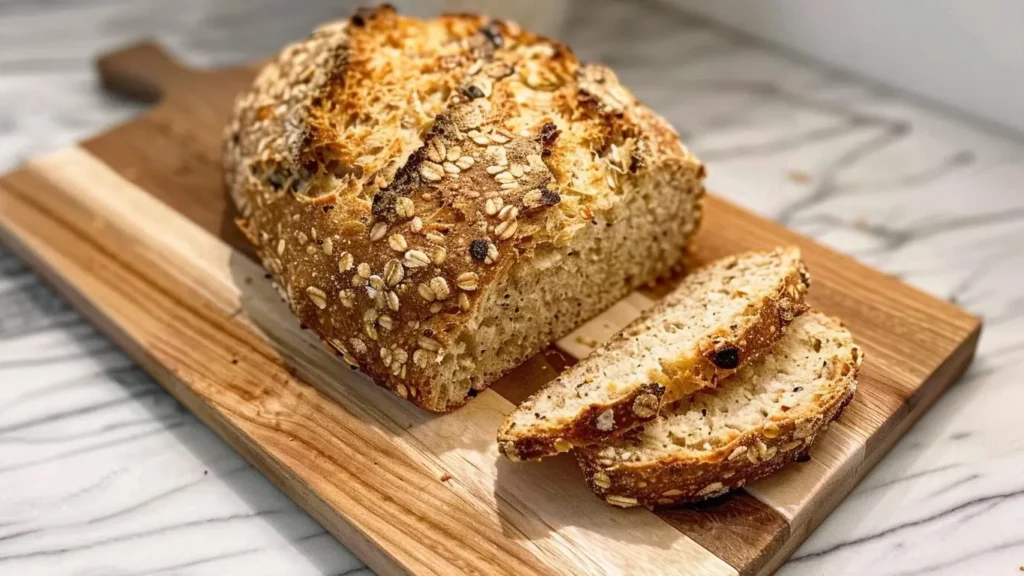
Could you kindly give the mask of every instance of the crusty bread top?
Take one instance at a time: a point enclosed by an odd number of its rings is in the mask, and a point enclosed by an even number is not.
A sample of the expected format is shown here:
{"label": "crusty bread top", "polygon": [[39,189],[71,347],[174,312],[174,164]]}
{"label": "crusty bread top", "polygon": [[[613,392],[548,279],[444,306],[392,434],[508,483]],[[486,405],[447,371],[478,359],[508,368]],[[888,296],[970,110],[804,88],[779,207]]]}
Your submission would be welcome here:
{"label": "crusty bread top", "polygon": [[806,309],[804,301],[811,280],[796,247],[728,256],[694,271],[657,306],[526,401],[508,416],[499,432],[499,447],[512,458],[527,459],[550,455],[574,445],[593,444],[657,416],[664,391],[664,401],[671,402],[702,388],[713,387],[742,365],[761,356],[781,337],[789,323]]}
{"label": "crusty bread top", "polygon": [[404,379],[415,366],[426,367],[450,345],[450,327],[470,324],[486,286],[543,245],[570,245],[578,230],[590,225],[633,190],[632,182],[667,165],[704,170],[683,148],[669,124],[636,101],[606,67],[580,64],[566,46],[525,32],[515,24],[474,15],[450,15],[427,21],[405,18],[386,6],[358,11],[351,19],[322,26],[308,39],[288,47],[259,74],[251,90],[240,96],[225,135],[225,163],[229,188],[245,219],[240,223],[300,319],[327,339],[349,361],[375,376]]}

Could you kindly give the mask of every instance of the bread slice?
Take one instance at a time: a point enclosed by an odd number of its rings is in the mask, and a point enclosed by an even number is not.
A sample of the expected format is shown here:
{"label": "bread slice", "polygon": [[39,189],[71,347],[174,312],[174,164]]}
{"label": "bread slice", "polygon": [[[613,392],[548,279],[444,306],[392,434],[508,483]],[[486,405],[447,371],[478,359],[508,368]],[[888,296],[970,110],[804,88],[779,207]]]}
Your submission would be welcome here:
{"label": "bread slice", "polygon": [[818,435],[836,418],[855,393],[857,372],[864,356],[840,322],[817,312],[809,312],[794,321],[782,339],[758,362],[741,368],[736,375],[713,390],[698,392],[665,412],[662,417],[607,444],[576,449],[578,461],[592,490],[608,503],[621,507],[670,505],[713,497],[765,476],[805,453]]}
{"label": "bread slice", "polygon": [[656,417],[662,402],[671,402],[702,388],[712,387],[743,364],[767,351],[794,318],[805,310],[804,299],[810,280],[797,248],[779,248],[770,252],[755,252],[724,258],[692,273],[663,302],[525,402],[507,418],[498,434],[500,450],[514,460],[539,458],[613,437],[621,432]]}

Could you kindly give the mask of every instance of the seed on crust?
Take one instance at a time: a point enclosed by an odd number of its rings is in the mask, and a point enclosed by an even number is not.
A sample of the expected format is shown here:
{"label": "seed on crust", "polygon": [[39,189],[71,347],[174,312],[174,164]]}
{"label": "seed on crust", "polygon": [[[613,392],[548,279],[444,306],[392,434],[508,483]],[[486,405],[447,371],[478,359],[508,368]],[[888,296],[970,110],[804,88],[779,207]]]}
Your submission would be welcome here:
{"label": "seed on crust", "polygon": [[422,231],[423,227],[423,220],[419,217],[414,217],[411,221],[410,226],[410,230],[414,232],[414,233],[418,233]]}
{"label": "seed on crust", "polygon": [[444,171],[441,165],[428,161],[424,161],[420,168],[419,173],[423,179],[432,182],[436,182],[442,180],[444,176]]}
{"label": "seed on crust", "polygon": [[454,161],[455,165],[462,170],[469,170],[475,163],[475,159],[471,156],[467,155],[463,155]]}
{"label": "seed on crust", "polygon": [[775,438],[779,435],[780,431],[778,425],[773,422],[769,422],[769,423],[763,426],[762,431],[763,435],[767,438],[771,439]]}
{"label": "seed on crust", "polygon": [[425,336],[421,336],[417,342],[420,347],[427,350],[432,351],[438,351],[441,349],[441,345],[438,341],[431,338]]}
{"label": "seed on crust", "polygon": [[320,289],[314,286],[310,286],[305,290],[310,300],[321,310],[325,309],[327,305],[327,298],[325,293]]}
{"label": "seed on crust", "polygon": [[421,368],[426,367],[429,363],[434,354],[426,349],[421,348],[414,351],[413,356],[413,361],[415,365]]}
{"label": "seed on crust", "polygon": [[457,277],[456,284],[460,289],[467,291],[475,291],[478,287],[479,276],[473,272],[464,272]]}
{"label": "seed on crust", "polygon": [[803,440],[794,440],[781,446],[781,450],[784,452],[788,452],[803,445]]}
{"label": "seed on crust", "polygon": [[364,342],[358,338],[354,338],[350,338],[349,342],[353,350],[357,353],[361,355],[368,353],[368,348]]}
{"label": "seed on crust", "polygon": [[636,498],[614,495],[609,495],[604,498],[610,504],[619,507],[630,507],[637,506],[638,502]]}
{"label": "seed on crust", "polygon": [[400,217],[405,219],[412,218],[415,214],[415,205],[412,199],[404,196],[397,198],[395,204],[396,214]]}
{"label": "seed on crust", "polygon": [[378,275],[371,275],[368,279],[369,285],[376,291],[384,290],[386,286],[384,280]]}
{"label": "seed on crust", "polygon": [[498,216],[500,220],[505,221],[516,218],[518,215],[519,211],[517,207],[510,205],[505,206],[499,211]]}
{"label": "seed on crust", "polygon": [[339,292],[339,299],[344,307],[349,308],[353,308],[355,301],[355,294],[352,290],[348,289],[344,289]]}
{"label": "seed on crust", "polygon": [[650,418],[656,415],[658,408],[659,400],[657,396],[653,394],[640,394],[634,401],[632,408],[634,414],[641,418]]}
{"label": "seed on crust", "polygon": [[485,203],[485,213],[488,215],[493,216],[499,213],[503,206],[503,199],[500,197],[496,197],[487,199]]}
{"label": "seed on crust", "polygon": [[322,245],[322,249],[325,255],[330,256],[333,254],[333,242],[331,238],[325,238]]}
{"label": "seed on crust", "polygon": [[438,246],[433,252],[432,256],[432,260],[434,264],[439,266],[445,262],[447,257],[447,249],[442,246]]}
{"label": "seed on crust", "polygon": [[745,446],[741,445],[736,448],[729,454],[728,459],[731,461],[739,458],[743,456],[749,449]]}
{"label": "seed on crust", "polygon": [[464,311],[468,311],[470,307],[470,302],[469,298],[465,292],[460,293],[458,298],[458,302],[460,309]]}
{"label": "seed on crust", "polygon": [[726,488],[722,483],[718,482],[714,482],[706,486],[699,491],[697,495],[705,496],[717,493],[722,491]]}
{"label": "seed on crust", "polygon": [[386,315],[382,315],[378,317],[377,323],[380,327],[387,331],[392,330],[393,326],[393,320],[390,316]]}
{"label": "seed on crust", "polygon": [[379,240],[385,236],[388,228],[386,222],[378,222],[371,228],[370,237],[370,241],[375,241]]}
{"label": "seed on crust", "polygon": [[397,259],[392,259],[385,263],[383,277],[388,287],[395,287],[403,280],[405,273],[402,263]]}
{"label": "seed on crust", "polygon": [[422,298],[428,302],[432,302],[436,300],[436,295],[428,283],[424,282],[425,283],[420,283],[417,287],[417,291]]}
{"label": "seed on crust", "polygon": [[431,262],[429,257],[422,251],[417,249],[413,249],[406,252],[404,256],[404,265],[410,268],[416,268],[428,266]]}
{"label": "seed on crust", "polygon": [[512,237],[518,229],[518,222],[515,218],[510,220],[507,220],[500,223],[495,227],[495,232],[501,240],[506,240]]}
{"label": "seed on crust", "polygon": [[278,242],[276,250],[278,255],[279,256],[283,255],[286,246],[286,242],[284,238],[281,238]]}
{"label": "seed on crust", "polygon": [[599,471],[593,475],[593,480],[594,484],[602,488],[607,489],[611,487],[611,482],[609,476],[603,472]]}
{"label": "seed on crust", "polygon": [[440,164],[445,160],[447,153],[446,148],[443,142],[437,138],[433,138],[427,146],[427,155],[430,160],[435,163]]}
{"label": "seed on crust", "polygon": [[372,275],[372,271],[368,263],[364,263],[359,264],[356,269],[358,276],[367,279]]}
{"label": "seed on crust", "polygon": [[347,272],[353,267],[354,263],[354,259],[351,253],[346,251],[341,253],[338,263],[338,268],[341,273]]}
{"label": "seed on crust", "polygon": [[433,278],[429,281],[430,288],[434,293],[437,300],[445,300],[450,294],[450,290],[447,281],[442,277],[438,276]]}
{"label": "seed on crust", "polygon": [[595,421],[595,426],[599,431],[608,432],[614,429],[615,424],[614,419],[614,413],[612,409],[607,409],[598,416]]}
{"label": "seed on crust", "polygon": [[391,249],[400,252],[404,252],[408,249],[408,245],[404,235],[396,233],[391,235],[388,240],[389,245]]}

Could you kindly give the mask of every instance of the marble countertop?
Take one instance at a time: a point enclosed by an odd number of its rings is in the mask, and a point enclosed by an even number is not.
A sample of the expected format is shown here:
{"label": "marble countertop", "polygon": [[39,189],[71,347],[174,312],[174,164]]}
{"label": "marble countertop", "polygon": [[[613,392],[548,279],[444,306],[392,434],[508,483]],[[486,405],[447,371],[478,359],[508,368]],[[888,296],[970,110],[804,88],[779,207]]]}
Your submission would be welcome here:
{"label": "marble countertop", "polygon": [[[645,101],[672,120],[689,146],[709,165],[711,190],[980,315],[986,321],[977,359],[969,370],[803,545],[783,569],[782,574],[1015,574],[1024,562],[1024,390],[1019,386],[1024,358],[1024,141],[854,78],[798,60],[650,2],[572,2],[565,36],[583,59],[605,61]],[[76,575],[183,574],[310,575],[369,574],[369,570],[114,347],[6,249],[0,250],[0,574]],[[140,37],[155,37],[194,65],[226,65],[265,56],[290,39],[301,37],[318,21],[347,14],[352,3],[335,0],[309,0],[297,8],[285,0],[0,0],[0,170],[10,169],[33,155],[57,149],[139,113],[141,108],[100,92],[91,65],[96,54]]]}

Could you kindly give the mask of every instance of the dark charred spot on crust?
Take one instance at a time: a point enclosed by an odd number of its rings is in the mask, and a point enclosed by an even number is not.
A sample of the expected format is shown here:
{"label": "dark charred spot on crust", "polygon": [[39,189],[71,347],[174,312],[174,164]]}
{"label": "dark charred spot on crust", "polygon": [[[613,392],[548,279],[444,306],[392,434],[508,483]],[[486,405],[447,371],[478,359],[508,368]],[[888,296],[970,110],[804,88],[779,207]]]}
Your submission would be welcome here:
{"label": "dark charred spot on crust", "polygon": [[488,252],[488,240],[478,239],[472,241],[470,245],[469,250],[471,257],[478,262],[482,262],[486,259]]}
{"label": "dark charred spot on crust", "polygon": [[373,196],[371,211],[375,218],[380,219],[388,219],[394,211],[397,198],[397,194],[389,190],[382,190]]}
{"label": "dark charred spot on crust", "polygon": [[361,7],[356,10],[350,20],[353,25],[357,27],[363,27],[370,21],[376,18],[381,11],[389,11],[394,12],[395,10],[393,6],[386,3],[376,7]]}
{"label": "dark charred spot on crust", "polygon": [[807,270],[802,266],[799,269],[801,281],[805,286],[809,288],[811,284],[811,278]]}
{"label": "dark charred spot on crust", "polygon": [[633,148],[634,149],[631,155],[630,164],[628,168],[630,173],[635,174],[644,166],[644,159],[640,151],[640,147],[638,146]]}
{"label": "dark charred spot on crust", "polygon": [[462,93],[467,99],[471,100],[484,97],[484,93],[480,88],[474,85],[470,85],[462,89]]}
{"label": "dark charred spot on crust", "polygon": [[562,200],[559,194],[546,188],[541,190],[541,202],[543,206],[553,206],[557,204]]}
{"label": "dark charred spot on crust", "polygon": [[286,175],[282,171],[276,170],[269,173],[266,179],[268,183],[274,191],[280,191],[283,187],[287,179]]}
{"label": "dark charred spot on crust", "polygon": [[549,146],[553,145],[560,133],[560,131],[554,123],[548,122],[542,126],[539,137],[539,142],[545,146]]}
{"label": "dark charred spot on crust", "polygon": [[481,27],[479,31],[495,48],[499,48],[503,46],[504,42],[501,32],[496,22],[492,21]]}
{"label": "dark charred spot on crust", "polygon": [[797,456],[796,461],[800,463],[804,463],[807,462],[811,460],[809,453],[805,452],[804,452]]}
{"label": "dark charred spot on crust", "polygon": [[721,369],[726,369],[730,370],[738,367],[740,362],[740,349],[732,345],[727,345],[715,351],[711,360],[714,365]]}
{"label": "dark charred spot on crust", "polygon": [[327,213],[334,209],[336,207],[332,204],[327,204],[329,205],[323,205],[321,210],[325,213]]}
{"label": "dark charred spot on crust", "polygon": [[311,158],[304,161],[301,167],[300,174],[304,178],[308,178],[315,174],[319,171],[319,162],[315,158]]}

